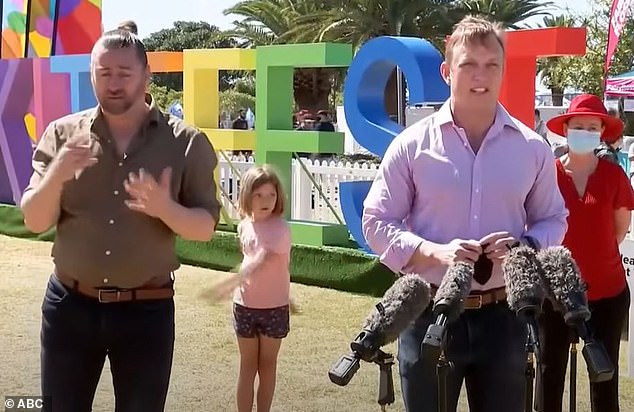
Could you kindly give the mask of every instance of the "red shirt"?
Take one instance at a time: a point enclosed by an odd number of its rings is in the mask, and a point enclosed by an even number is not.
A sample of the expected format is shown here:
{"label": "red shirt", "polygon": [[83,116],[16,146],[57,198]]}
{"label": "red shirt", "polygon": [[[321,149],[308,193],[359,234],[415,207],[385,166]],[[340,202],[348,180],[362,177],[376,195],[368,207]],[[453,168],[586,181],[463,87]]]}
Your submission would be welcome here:
{"label": "red shirt", "polygon": [[571,176],[567,175],[562,163],[557,159],[557,172],[558,184],[566,205],[569,211],[568,221],[568,230],[562,244],[570,250],[588,287],[588,299],[591,301],[616,296],[626,288],[626,278],[616,237],[615,218],[615,210],[624,207],[630,210],[634,209],[634,191],[624,171],[617,165],[600,158],[596,170],[590,175],[587,184],[585,193],[581,198],[578,194]]}

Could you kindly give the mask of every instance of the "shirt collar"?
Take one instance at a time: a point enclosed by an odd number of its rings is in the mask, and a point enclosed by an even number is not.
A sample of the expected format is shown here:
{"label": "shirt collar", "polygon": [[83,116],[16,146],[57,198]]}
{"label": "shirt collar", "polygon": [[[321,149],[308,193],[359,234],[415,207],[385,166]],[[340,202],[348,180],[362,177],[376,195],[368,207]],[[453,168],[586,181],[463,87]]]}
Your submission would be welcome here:
{"label": "shirt collar", "polygon": [[[145,101],[149,106],[149,112],[145,122],[144,127],[155,124],[158,124],[162,116],[161,111],[152,95],[146,92],[145,97]],[[91,126],[98,120],[103,120],[103,114],[100,105],[97,105],[94,109],[90,119]]]}
{"label": "shirt collar", "polygon": [[[499,127],[500,131],[504,126],[508,126],[518,131],[520,131],[519,127],[503,105],[498,102],[496,108],[496,116],[492,128]],[[450,99],[448,99],[437,112],[438,125],[450,124],[455,125],[452,112],[451,113]]]}

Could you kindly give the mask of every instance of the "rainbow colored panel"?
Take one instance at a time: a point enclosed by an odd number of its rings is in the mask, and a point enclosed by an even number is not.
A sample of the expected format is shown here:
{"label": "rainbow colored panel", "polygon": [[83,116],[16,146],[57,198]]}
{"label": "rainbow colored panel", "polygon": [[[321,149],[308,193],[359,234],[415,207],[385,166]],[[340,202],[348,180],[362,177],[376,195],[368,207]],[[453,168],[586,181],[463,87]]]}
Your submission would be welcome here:
{"label": "rainbow colored panel", "polygon": [[25,45],[27,21],[27,12],[28,0],[0,0],[2,14],[1,29],[0,58],[7,59],[21,58],[25,57]]}
{"label": "rainbow colored panel", "polygon": [[27,57],[50,57],[52,49],[52,39],[55,27],[55,17],[57,2],[59,0],[29,0],[28,8],[29,12],[28,17]]}
{"label": "rainbow colored panel", "polygon": [[100,36],[102,32],[101,10],[102,6],[102,0],[57,0],[57,20],[54,44],[53,55],[81,54],[90,53],[95,42]]}

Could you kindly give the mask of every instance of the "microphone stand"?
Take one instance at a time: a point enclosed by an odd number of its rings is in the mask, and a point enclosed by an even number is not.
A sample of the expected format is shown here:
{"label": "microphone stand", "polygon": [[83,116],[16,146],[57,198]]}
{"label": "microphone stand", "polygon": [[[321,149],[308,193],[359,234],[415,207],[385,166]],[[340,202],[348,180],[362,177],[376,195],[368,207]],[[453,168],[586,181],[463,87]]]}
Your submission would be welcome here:
{"label": "microphone stand", "polygon": [[378,356],[375,362],[379,367],[379,376],[378,403],[381,407],[381,411],[386,411],[386,405],[392,404],[395,400],[393,379],[392,372],[392,367],[394,364],[394,359],[393,355],[384,352],[380,350],[378,352]]}
{"label": "microphone stand", "polygon": [[378,348],[377,335],[364,329],[350,345],[354,355],[355,356],[367,362],[376,363],[379,367],[379,375],[378,402],[382,411],[385,411],[385,406],[394,403],[395,398],[392,371],[392,366],[395,364],[393,355],[385,352]]}
{"label": "microphone stand", "polygon": [[447,391],[446,384],[447,376],[452,366],[451,362],[448,361],[445,355],[446,348],[445,343],[446,327],[448,320],[447,316],[443,313],[439,314],[435,323],[429,325],[421,346],[422,356],[425,362],[435,362],[436,366],[438,385],[438,412],[447,412]]}
{"label": "microphone stand", "polygon": [[569,408],[570,412],[576,412],[576,386],[577,364],[577,345],[579,342],[579,338],[577,334],[573,333],[571,337],[570,354],[570,378],[569,387]]}
{"label": "microphone stand", "polygon": [[533,412],[533,396],[534,390],[535,368],[535,358],[539,364],[540,352],[537,331],[536,325],[533,323],[535,319],[528,319],[527,326],[527,338],[526,342],[527,362],[525,373],[526,380],[525,385],[525,412]]}
{"label": "microphone stand", "polygon": [[518,317],[526,319],[527,335],[526,345],[527,361],[525,372],[525,412],[533,412],[533,400],[535,372],[535,359],[540,365],[540,348],[538,334],[538,328],[536,320],[540,306],[532,304],[528,304],[517,311]]}
{"label": "microphone stand", "polygon": [[447,391],[446,384],[448,373],[452,366],[450,362],[446,358],[444,348],[443,349],[437,363],[438,390],[438,412],[447,412]]}
{"label": "microphone stand", "polygon": [[530,338],[527,338],[526,346],[527,356],[527,363],[525,373],[526,382],[525,385],[525,391],[526,395],[525,404],[525,412],[532,412],[534,386],[533,384],[535,376],[534,359],[534,352],[533,347],[530,342]]}
{"label": "microphone stand", "polygon": [[576,385],[577,363],[577,345],[582,338],[584,342],[582,353],[586,363],[588,371],[588,377],[590,381],[595,383],[608,381],[612,379],[615,369],[603,345],[593,337],[589,324],[583,320],[575,320],[570,317],[567,322],[571,327],[570,368],[570,412],[576,412]]}
{"label": "microphone stand", "polygon": [[346,386],[350,381],[360,367],[359,362],[362,360],[369,363],[376,363],[379,367],[379,376],[378,403],[381,407],[381,411],[386,411],[385,406],[394,403],[395,400],[392,367],[395,363],[393,355],[382,351],[379,347],[376,334],[367,330],[363,330],[350,345],[352,353],[342,356],[331,368],[328,373],[330,381],[340,386]]}

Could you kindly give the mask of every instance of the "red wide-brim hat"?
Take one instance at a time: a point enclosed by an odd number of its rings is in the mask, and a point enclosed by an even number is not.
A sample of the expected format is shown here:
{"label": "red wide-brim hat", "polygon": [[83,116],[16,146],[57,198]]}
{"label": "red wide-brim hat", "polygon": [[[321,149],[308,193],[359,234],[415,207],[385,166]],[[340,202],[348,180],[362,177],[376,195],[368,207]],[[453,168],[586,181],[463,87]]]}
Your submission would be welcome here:
{"label": "red wide-brim hat", "polygon": [[609,115],[603,103],[598,96],[588,94],[584,94],[575,97],[571,102],[569,107],[566,113],[549,119],[546,124],[547,128],[552,132],[560,136],[566,137],[564,134],[564,126],[572,117],[581,116],[595,116],[601,119],[604,126],[604,130],[601,136],[602,140],[608,143],[612,143],[621,137],[624,127],[623,122],[618,118]]}

